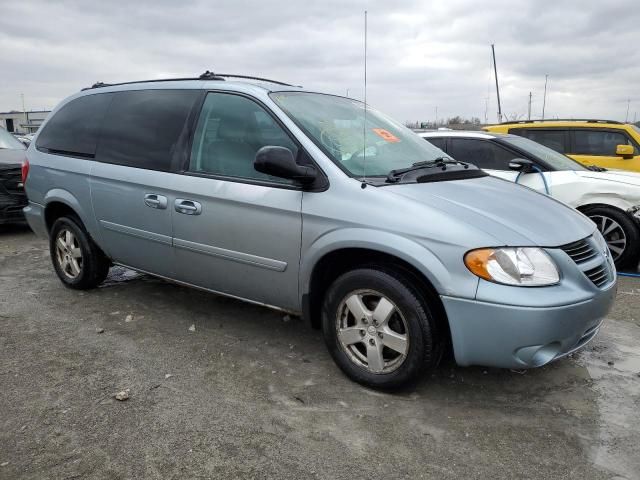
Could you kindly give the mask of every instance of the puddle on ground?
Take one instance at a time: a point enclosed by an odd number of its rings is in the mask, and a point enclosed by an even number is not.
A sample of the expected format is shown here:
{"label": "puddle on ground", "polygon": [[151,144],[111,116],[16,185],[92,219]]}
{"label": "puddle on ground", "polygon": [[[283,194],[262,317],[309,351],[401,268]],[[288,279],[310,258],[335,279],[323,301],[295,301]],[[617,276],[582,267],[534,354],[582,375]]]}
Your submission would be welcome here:
{"label": "puddle on ground", "polygon": [[113,266],[110,270],[107,278],[100,286],[100,288],[104,288],[144,278],[146,276],[143,274],[135,271],[121,266]]}
{"label": "puddle on ground", "polygon": [[637,456],[637,450],[635,437],[640,430],[640,420],[635,407],[640,400],[640,328],[633,324],[611,320],[606,322],[594,346],[584,350],[576,361],[585,367],[594,381],[594,388],[597,393],[597,406],[600,414],[599,431],[599,438],[592,451],[592,460],[595,464],[626,479],[636,479],[640,470],[640,460]]}

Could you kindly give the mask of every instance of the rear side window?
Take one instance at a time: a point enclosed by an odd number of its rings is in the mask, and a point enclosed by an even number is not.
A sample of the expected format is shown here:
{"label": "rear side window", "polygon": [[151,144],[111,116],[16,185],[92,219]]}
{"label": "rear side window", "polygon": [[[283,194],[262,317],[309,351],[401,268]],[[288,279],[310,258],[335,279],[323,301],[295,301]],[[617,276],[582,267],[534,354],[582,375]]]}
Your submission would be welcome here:
{"label": "rear side window", "polygon": [[95,94],[77,98],[69,102],[59,109],[46,124],[38,136],[36,147],[40,149],[45,149],[52,152],[87,158],[93,158],[96,152],[96,147],[99,136],[100,127],[112,96],[111,94]]}
{"label": "rear side window", "polygon": [[103,123],[97,157],[98,161],[145,169],[169,171],[180,162],[188,134],[188,117],[201,92],[195,90],[139,90],[113,93],[113,99]]}
{"label": "rear side window", "polygon": [[516,154],[489,140],[458,138],[449,138],[449,153],[454,159],[473,164],[482,169],[509,170],[509,162],[517,157]]}
{"label": "rear side window", "polygon": [[567,150],[565,142],[566,136],[564,130],[553,130],[531,129],[510,129],[509,133],[525,137],[536,142],[546,146],[560,153],[566,153]]}
{"label": "rear side window", "polygon": [[616,145],[632,144],[624,133],[602,130],[574,130],[574,138],[575,146],[573,149],[575,154],[602,156],[616,156]]}

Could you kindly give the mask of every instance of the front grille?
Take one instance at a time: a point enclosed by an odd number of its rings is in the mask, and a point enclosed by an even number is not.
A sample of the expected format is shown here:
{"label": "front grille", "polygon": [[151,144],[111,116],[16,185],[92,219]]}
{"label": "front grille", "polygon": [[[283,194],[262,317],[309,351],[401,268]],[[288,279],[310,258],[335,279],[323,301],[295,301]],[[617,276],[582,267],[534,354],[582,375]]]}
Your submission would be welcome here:
{"label": "front grille", "polygon": [[21,178],[21,167],[14,168],[9,168],[0,170],[0,192],[3,188],[8,194],[20,195],[24,194],[24,189],[22,185]]}
{"label": "front grille", "polygon": [[597,253],[590,243],[585,240],[581,240],[559,248],[563,250],[573,259],[576,264],[580,264],[588,261],[596,257]]}
{"label": "front grille", "polygon": [[596,241],[593,237],[589,237],[560,247],[576,264],[586,277],[598,288],[603,288],[611,282],[613,278],[613,267],[607,255],[601,249]]}
{"label": "front grille", "polygon": [[602,287],[609,282],[609,269],[606,263],[604,263],[599,266],[584,272],[587,277],[598,287]]}

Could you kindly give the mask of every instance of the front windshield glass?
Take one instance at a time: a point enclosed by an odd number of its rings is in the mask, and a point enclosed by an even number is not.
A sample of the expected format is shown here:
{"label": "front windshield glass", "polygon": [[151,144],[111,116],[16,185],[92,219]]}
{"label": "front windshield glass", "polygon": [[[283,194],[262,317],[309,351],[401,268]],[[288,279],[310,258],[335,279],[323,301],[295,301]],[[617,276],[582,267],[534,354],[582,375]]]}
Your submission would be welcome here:
{"label": "front windshield glass", "polygon": [[572,170],[576,171],[587,170],[585,167],[568,157],[554,150],[543,145],[523,137],[515,136],[509,136],[507,137],[500,137],[500,141],[511,145],[522,150],[530,153],[546,163],[555,170]]}
{"label": "front windshield glass", "polygon": [[353,176],[384,176],[391,170],[409,167],[418,162],[430,161],[445,155],[442,151],[425,141],[410,130],[368,106],[365,114],[364,103],[352,99],[324,94],[301,92],[277,92],[270,95],[278,105],[309,137],[318,146],[340,167]]}
{"label": "front windshield glass", "polygon": [[0,128],[0,149],[9,149],[24,150],[25,146],[12,135],[8,132],[2,128]]}

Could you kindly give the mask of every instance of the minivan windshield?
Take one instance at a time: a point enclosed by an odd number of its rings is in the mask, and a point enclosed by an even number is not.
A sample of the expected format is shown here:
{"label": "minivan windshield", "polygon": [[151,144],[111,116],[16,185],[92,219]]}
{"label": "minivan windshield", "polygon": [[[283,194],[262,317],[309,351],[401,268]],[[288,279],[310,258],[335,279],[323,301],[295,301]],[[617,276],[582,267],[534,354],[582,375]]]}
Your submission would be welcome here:
{"label": "minivan windshield", "polygon": [[554,150],[532,140],[523,137],[510,135],[512,136],[499,137],[499,141],[529,153],[543,161],[547,164],[554,170],[567,170],[580,171],[587,170],[584,166],[568,157]]}
{"label": "minivan windshield", "polygon": [[11,134],[2,128],[0,128],[0,149],[5,149],[24,150],[26,147],[18,140]]}
{"label": "minivan windshield", "polygon": [[311,140],[341,168],[353,177],[386,176],[390,171],[410,167],[420,162],[429,162],[447,156],[441,150],[426,142],[410,130],[374,109],[367,107],[365,115],[364,103],[353,99],[325,94],[302,92],[274,92],[270,96],[282,110],[308,135]]}

